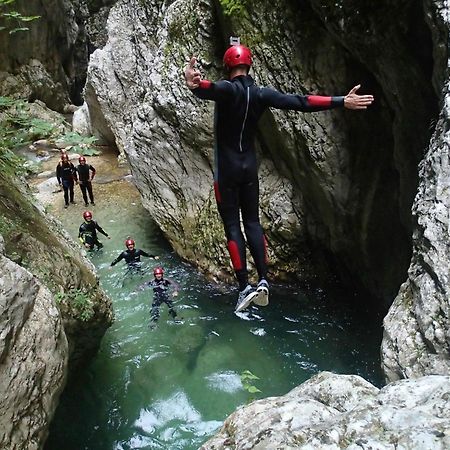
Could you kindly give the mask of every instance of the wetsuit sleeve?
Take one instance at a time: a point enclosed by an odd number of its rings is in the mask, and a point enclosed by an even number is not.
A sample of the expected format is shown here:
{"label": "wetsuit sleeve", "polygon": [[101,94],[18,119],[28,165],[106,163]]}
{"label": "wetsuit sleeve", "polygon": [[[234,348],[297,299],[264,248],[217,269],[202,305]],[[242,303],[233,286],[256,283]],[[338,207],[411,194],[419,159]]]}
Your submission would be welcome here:
{"label": "wetsuit sleeve", "polygon": [[93,179],[96,173],[96,172],[95,168],[91,165],[90,164],[89,169],[91,172],[92,173],[91,180]]}
{"label": "wetsuit sleeve", "polygon": [[107,237],[108,237],[108,234],[99,226],[97,222],[95,224],[95,228],[101,233]]}
{"label": "wetsuit sleeve", "polygon": [[59,162],[56,168],[56,175],[58,183],[59,184],[61,184],[61,168]]}
{"label": "wetsuit sleeve", "polygon": [[83,228],[82,224],[79,228],[79,232],[78,237],[80,239],[82,239],[83,233]]}
{"label": "wetsuit sleeve", "polygon": [[111,264],[111,266],[113,266],[123,259],[125,255],[125,252],[122,252]]}
{"label": "wetsuit sleeve", "polygon": [[73,179],[76,181],[78,181],[77,171],[74,165],[71,162],[71,168]]}
{"label": "wetsuit sleeve", "polygon": [[344,96],[321,96],[311,95],[285,94],[270,88],[260,88],[259,94],[262,102],[265,106],[285,110],[291,110],[309,112],[321,111],[344,106]]}
{"label": "wetsuit sleeve", "polygon": [[179,290],[179,286],[175,281],[171,279],[165,278],[165,280],[167,283],[167,285],[170,285],[174,291],[178,291]]}
{"label": "wetsuit sleeve", "polygon": [[212,82],[208,80],[202,80],[199,87],[192,90],[193,94],[197,97],[201,99],[217,101],[224,101],[232,95],[233,91],[233,84],[226,80],[221,80],[217,82]]}
{"label": "wetsuit sleeve", "polygon": [[156,256],[154,255],[152,255],[140,249],[139,248],[138,254],[139,256],[143,256],[153,258]]}

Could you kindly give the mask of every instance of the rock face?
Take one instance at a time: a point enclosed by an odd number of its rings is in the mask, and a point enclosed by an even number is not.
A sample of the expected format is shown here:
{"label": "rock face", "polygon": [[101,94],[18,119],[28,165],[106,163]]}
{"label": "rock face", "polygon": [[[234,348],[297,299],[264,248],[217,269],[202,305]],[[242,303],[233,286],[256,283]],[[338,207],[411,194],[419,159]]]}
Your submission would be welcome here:
{"label": "rock face", "polygon": [[[254,76],[260,84],[273,86],[285,92],[343,94],[359,82],[376,96],[376,104],[364,113],[337,111],[312,114],[272,111],[262,119],[258,142],[260,157],[261,213],[269,244],[272,275],[306,281],[325,280],[336,274],[357,286],[365,288],[387,305],[391,302],[405,276],[411,253],[411,231],[410,208],[417,186],[417,165],[429,136],[429,121],[437,115],[437,98],[442,77],[431,73],[442,71],[441,58],[436,58],[434,68],[431,57],[437,45],[431,29],[438,26],[416,1],[382,1],[377,8],[361,8],[360,3],[294,2],[286,1],[246,3],[243,11],[235,15],[227,9],[226,3],[183,1],[175,2],[123,0],[111,9],[108,24],[108,43],[91,56],[85,98],[90,113],[93,108],[100,126],[111,130],[119,148],[127,155],[145,205],[180,254],[214,276],[225,278],[231,273],[222,227],[216,211],[212,187],[213,157],[212,104],[195,99],[185,87],[182,74],[184,66],[192,54],[198,55],[201,67],[208,79],[221,78],[221,58],[230,34],[239,35],[255,54]],[[410,76],[403,77],[406,65]]]}
{"label": "rock face", "polygon": [[[110,5],[116,0],[40,0],[31,2],[27,0],[16,0],[9,8],[26,16],[41,16],[36,20],[19,25],[29,27],[29,31],[8,34],[9,29],[0,31],[0,95],[24,98],[32,101],[36,99],[43,101],[48,107],[63,113],[70,103],[81,104],[81,92],[85,82],[89,53],[99,47],[105,39],[103,31]],[[5,13],[8,7],[3,5],[2,9]],[[17,25],[13,22],[12,27]]]}
{"label": "rock face", "polygon": [[[53,414],[67,374],[68,345],[60,314],[54,303],[53,297],[49,290],[43,285],[28,271],[0,254],[0,424],[0,448],[9,450],[25,448],[24,442],[27,449],[40,449],[46,434],[49,419]],[[1,252],[3,252],[3,238],[1,238]]]}
{"label": "rock face", "polygon": [[[443,107],[431,143],[419,170],[420,183],[413,207],[413,217],[416,224],[413,237],[413,254],[408,272],[408,279],[402,286],[384,322],[384,334],[382,348],[382,361],[387,380],[418,377],[426,374],[448,374],[450,370],[450,309],[449,300],[450,294],[448,265],[450,258],[449,238],[450,222],[450,199],[448,193],[450,182],[450,166],[449,162],[450,140],[449,120],[450,114],[450,87],[448,81],[443,91]],[[448,22],[448,6],[435,10]]]}
{"label": "rock face", "polygon": [[414,380],[404,380],[391,384],[380,390],[358,376],[338,375],[322,372],[282,397],[274,397],[254,402],[238,410],[226,419],[224,425],[217,435],[202,446],[200,450],[251,449],[255,450],[282,448],[338,450],[344,448],[357,450],[361,448],[387,450],[394,448],[444,450],[450,446],[450,417],[449,406],[450,376],[429,376]]}

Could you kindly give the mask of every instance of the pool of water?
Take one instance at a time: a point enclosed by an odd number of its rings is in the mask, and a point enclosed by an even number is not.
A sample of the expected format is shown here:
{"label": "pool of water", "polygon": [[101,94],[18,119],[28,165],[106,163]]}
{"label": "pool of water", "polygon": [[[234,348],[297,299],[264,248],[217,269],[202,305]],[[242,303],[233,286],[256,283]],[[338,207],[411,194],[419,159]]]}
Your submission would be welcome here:
{"label": "pool of water", "polygon": [[[349,303],[343,293],[305,292],[293,287],[272,286],[269,307],[253,309],[238,316],[233,313],[238,291],[213,285],[175,255],[136,197],[130,196],[121,204],[119,193],[123,193],[128,183],[122,181],[110,192],[108,205],[94,207],[94,217],[111,236],[111,240],[101,237],[105,249],[89,256],[96,267],[103,287],[113,301],[116,320],[104,337],[98,354],[86,370],[73,375],[62,397],[44,450],[198,449],[218,428],[226,417],[238,407],[253,399],[283,394],[322,370],[345,374],[358,374],[376,385],[382,385],[379,351],[381,339],[381,318]],[[152,278],[153,267],[158,264],[164,266],[167,276],[179,284],[180,292],[175,301],[175,307],[182,321],[178,324],[169,318],[166,304],[161,306],[161,317],[155,329],[149,328],[152,291],[139,289],[141,285]],[[111,269],[108,264],[125,248],[124,241],[129,235],[135,239],[138,247],[161,257],[157,262],[145,258],[141,275],[127,276],[123,261]],[[76,238],[82,207],[72,207],[62,213],[61,219],[71,234]],[[246,369],[258,377],[252,384],[262,392],[251,395],[242,385],[241,375]]]}

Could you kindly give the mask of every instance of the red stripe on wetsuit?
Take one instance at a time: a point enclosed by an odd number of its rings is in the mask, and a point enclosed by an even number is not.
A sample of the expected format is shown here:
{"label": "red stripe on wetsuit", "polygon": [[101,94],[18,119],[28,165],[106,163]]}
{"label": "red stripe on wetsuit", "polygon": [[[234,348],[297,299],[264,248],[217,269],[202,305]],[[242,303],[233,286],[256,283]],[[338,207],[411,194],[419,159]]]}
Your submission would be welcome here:
{"label": "red stripe on wetsuit", "polygon": [[212,82],[208,80],[201,80],[199,86],[199,87],[203,89],[207,89],[211,87]]}
{"label": "red stripe on wetsuit", "polygon": [[308,102],[310,106],[321,107],[327,107],[332,105],[332,97],[326,96],[322,96],[308,95],[307,98]]}
{"label": "red stripe on wetsuit", "polygon": [[240,270],[243,268],[238,245],[235,241],[228,241],[228,248],[232,263],[234,270]]}

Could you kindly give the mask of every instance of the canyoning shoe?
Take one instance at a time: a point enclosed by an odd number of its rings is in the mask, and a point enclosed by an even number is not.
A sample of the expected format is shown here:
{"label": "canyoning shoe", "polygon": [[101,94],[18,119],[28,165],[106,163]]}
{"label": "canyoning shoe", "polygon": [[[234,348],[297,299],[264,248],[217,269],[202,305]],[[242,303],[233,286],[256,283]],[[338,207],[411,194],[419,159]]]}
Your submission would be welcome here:
{"label": "canyoning shoe", "polygon": [[269,287],[268,283],[265,279],[261,279],[258,284],[256,290],[256,291],[258,295],[253,300],[254,303],[259,306],[267,306],[269,302]]}
{"label": "canyoning shoe", "polygon": [[84,206],[87,207],[89,206],[89,204],[85,202]]}
{"label": "canyoning shoe", "polygon": [[69,204],[65,204],[64,207],[64,208],[68,208],[69,206]]}
{"label": "canyoning shoe", "polygon": [[239,292],[239,295],[235,310],[235,312],[239,312],[247,308],[258,294],[255,290],[251,285],[247,285],[247,286],[243,291]]}
{"label": "canyoning shoe", "polygon": [[92,206],[95,206],[95,202],[93,200],[91,203]]}

